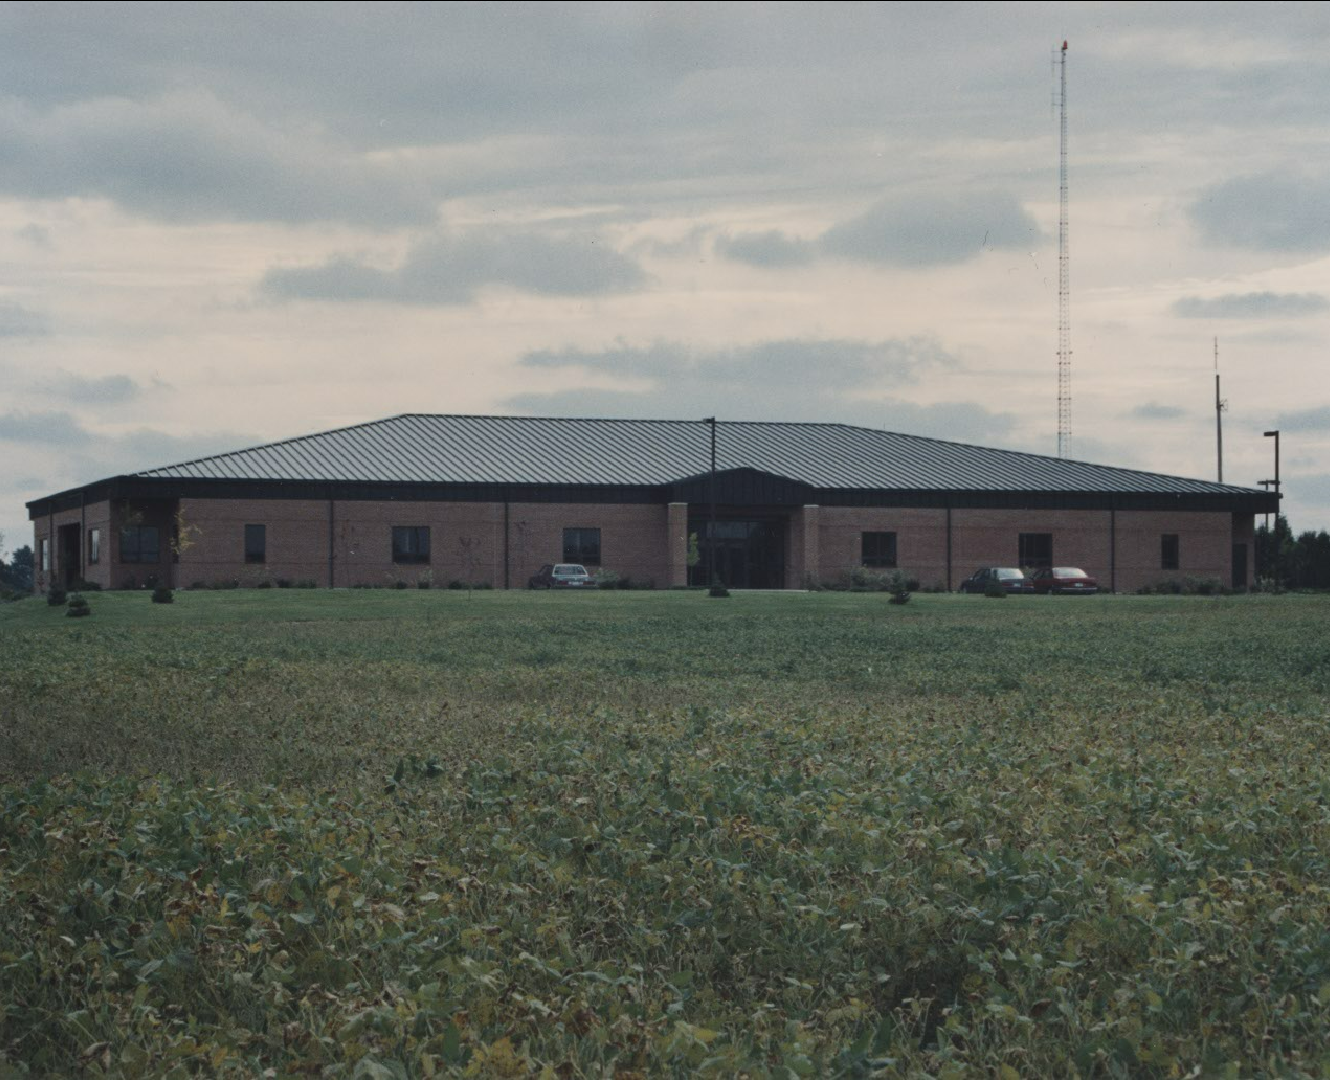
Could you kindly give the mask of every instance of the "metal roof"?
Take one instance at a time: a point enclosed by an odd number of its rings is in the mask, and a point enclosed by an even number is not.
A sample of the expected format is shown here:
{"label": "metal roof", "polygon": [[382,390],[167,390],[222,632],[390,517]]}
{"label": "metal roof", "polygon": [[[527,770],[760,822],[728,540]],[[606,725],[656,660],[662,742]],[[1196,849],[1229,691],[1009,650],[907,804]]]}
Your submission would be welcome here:
{"label": "metal roof", "polygon": [[[583,485],[660,485],[699,475],[710,468],[710,427],[701,421],[574,419],[465,415],[407,414],[295,438],[136,473],[141,478],[394,483],[489,483]],[[750,468],[804,482],[816,488],[848,490],[1135,493],[1209,495],[1266,495],[1257,489],[831,423],[721,422],[716,429],[717,469]]]}

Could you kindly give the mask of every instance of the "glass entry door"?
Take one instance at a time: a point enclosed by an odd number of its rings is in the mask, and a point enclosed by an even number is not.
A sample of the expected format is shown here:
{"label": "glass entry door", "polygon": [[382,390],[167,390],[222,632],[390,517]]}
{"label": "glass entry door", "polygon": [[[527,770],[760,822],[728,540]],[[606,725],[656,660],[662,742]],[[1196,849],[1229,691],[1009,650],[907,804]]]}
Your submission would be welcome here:
{"label": "glass entry door", "polygon": [[726,586],[732,588],[779,589],[784,587],[784,521],[768,519],[750,520],[721,519],[716,521],[714,537],[709,528],[709,522],[704,518],[694,518],[689,521],[689,532],[698,536],[699,563],[689,573],[690,584],[707,586],[709,561],[714,557],[714,575]]}

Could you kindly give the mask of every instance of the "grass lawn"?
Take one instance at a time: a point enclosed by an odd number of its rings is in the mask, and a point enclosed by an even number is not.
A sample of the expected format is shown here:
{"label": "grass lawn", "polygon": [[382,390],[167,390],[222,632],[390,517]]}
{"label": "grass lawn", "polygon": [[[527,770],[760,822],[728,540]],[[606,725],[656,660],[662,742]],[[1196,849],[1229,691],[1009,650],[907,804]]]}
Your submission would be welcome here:
{"label": "grass lawn", "polygon": [[1053,1075],[1330,1075],[1330,778],[1325,767],[1330,706],[1330,598],[1318,596],[1003,598],[919,595],[900,608],[879,594],[551,593],[257,590],[177,593],[174,605],[152,605],[146,593],[88,594],[93,616],[74,620],[34,599],[0,607],[0,1067],[39,1073],[433,1075]]}

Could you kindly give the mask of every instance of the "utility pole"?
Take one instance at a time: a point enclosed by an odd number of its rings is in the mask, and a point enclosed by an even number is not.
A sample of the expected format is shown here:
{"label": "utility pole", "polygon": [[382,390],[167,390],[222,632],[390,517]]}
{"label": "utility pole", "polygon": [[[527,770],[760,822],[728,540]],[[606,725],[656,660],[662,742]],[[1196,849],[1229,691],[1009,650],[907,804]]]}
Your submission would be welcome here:
{"label": "utility pole", "polygon": [[1218,356],[1218,340],[1215,336],[1214,343],[1215,398],[1217,445],[1218,482],[1223,483],[1223,450],[1222,427],[1222,414],[1227,408],[1227,402],[1221,398],[1220,389],[1220,378]]}
{"label": "utility pole", "polygon": [[1068,44],[1065,39],[1061,46],[1060,63],[1060,207],[1059,230],[1059,297],[1057,457],[1064,458],[1071,454],[1071,399],[1070,376],[1071,353],[1069,287],[1069,236],[1067,87],[1066,64]]}

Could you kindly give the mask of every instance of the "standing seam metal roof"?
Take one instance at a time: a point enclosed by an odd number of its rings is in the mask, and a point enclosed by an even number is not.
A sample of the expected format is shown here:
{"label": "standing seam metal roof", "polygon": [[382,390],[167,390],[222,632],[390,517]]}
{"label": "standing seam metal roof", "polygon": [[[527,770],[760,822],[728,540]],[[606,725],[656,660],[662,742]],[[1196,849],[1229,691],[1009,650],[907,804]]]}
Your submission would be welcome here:
{"label": "standing seam metal roof", "polygon": [[[313,481],[634,485],[661,485],[708,470],[711,432],[705,421],[569,419],[471,415],[405,414],[136,473],[147,478]],[[1165,494],[1264,495],[1257,489],[838,424],[723,421],[717,425],[717,469],[749,467],[827,489],[1160,493]]]}

